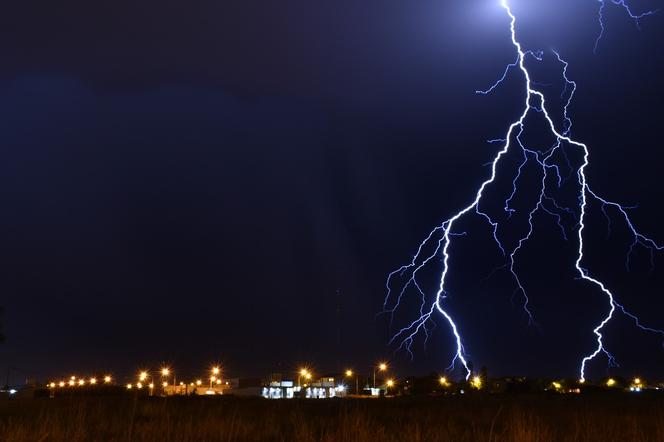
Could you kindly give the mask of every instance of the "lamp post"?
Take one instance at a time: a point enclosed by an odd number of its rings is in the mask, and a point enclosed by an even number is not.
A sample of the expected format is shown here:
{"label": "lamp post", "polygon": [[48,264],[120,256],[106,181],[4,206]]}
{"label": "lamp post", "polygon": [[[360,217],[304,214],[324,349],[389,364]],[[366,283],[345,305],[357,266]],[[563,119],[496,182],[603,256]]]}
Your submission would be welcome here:
{"label": "lamp post", "polygon": [[311,377],[311,375],[307,368],[301,368],[298,374],[298,387],[301,387],[301,378],[303,377],[306,379],[310,379]]}
{"label": "lamp post", "polygon": [[394,386],[395,381],[392,379],[388,379],[386,382],[386,392],[389,393],[389,389]]}
{"label": "lamp post", "polygon": [[[359,380],[357,376],[355,376],[355,394],[358,395],[359,393]],[[350,378],[353,377],[354,374],[352,370],[349,369],[345,371],[345,373],[346,377]]]}
{"label": "lamp post", "polygon": [[144,382],[149,378],[150,378],[150,384],[148,385],[149,389],[149,394],[151,397],[153,393],[153,389],[154,385],[152,381],[152,376],[146,371],[141,371],[139,374],[139,383],[137,383],[137,386],[140,390],[142,387]]}
{"label": "lamp post", "polygon": [[374,366],[373,371],[373,387],[375,390],[376,386],[376,373],[377,369],[380,371],[386,371],[388,367],[386,363],[382,362],[384,363],[380,363],[376,366]]}
{"label": "lamp post", "polygon": [[[170,368],[165,366],[161,368],[160,372],[162,380],[162,393],[163,395],[167,395],[166,388],[168,387],[169,383],[169,376],[170,376],[172,372]],[[175,379],[173,379],[173,385],[175,385]]]}
{"label": "lamp post", "polygon": [[209,387],[211,390],[213,383],[214,382],[215,382],[220,373],[220,369],[218,366],[214,366],[211,370],[211,375],[209,379]]}

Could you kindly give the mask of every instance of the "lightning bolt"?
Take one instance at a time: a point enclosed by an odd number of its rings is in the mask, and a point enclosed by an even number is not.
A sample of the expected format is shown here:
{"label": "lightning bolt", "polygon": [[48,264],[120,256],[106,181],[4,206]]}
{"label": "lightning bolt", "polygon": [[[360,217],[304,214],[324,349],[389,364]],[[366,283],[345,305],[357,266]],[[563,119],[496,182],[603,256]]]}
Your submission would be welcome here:
{"label": "lightning bolt", "polygon": [[[557,51],[552,51],[561,67],[564,88],[560,96],[563,102],[561,130],[557,129],[547,107],[545,95],[532,80],[526,65],[527,58],[539,63],[545,58],[542,51],[525,51],[517,38],[516,25],[517,20],[506,0],[501,0],[501,5],[508,17],[511,41],[516,53],[516,61],[507,65],[501,77],[486,90],[477,90],[477,94],[488,95],[501,85],[512,71],[519,71],[524,78],[525,98],[523,110],[518,120],[511,124],[504,138],[489,140],[493,144],[501,142],[502,146],[490,164],[491,175],[480,185],[472,202],[433,229],[421,243],[411,261],[388,275],[383,310],[393,315],[411,287],[415,288],[421,299],[419,317],[395,333],[389,344],[399,343],[397,350],[404,348],[412,355],[412,344],[421,331],[428,338],[427,324],[434,321],[434,313],[440,314],[448,324],[454,338],[455,350],[449,369],[460,363],[465,371],[465,378],[469,379],[472,373],[459,327],[444,305],[448,295],[446,287],[450,261],[450,246],[454,237],[467,234],[456,230],[456,223],[467,215],[475,214],[484,219],[490,228],[497,247],[508,260],[502,268],[507,268],[515,281],[516,291],[523,296],[522,306],[530,324],[535,324],[533,313],[529,308],[530,300],[516,268],[516,259],[519,252],[531,237],[535,228],[533,220],[535,214],[540,211],[553,217],[560,228],[564,239],[568,240],[565,219],[573,219],[578,245],[574,266],[580,278],[601,291],[606,297],[608,310],[605,317],[592,331],[596,338],[596,347],[581,360],[580,380],[585,381],[586,365],[600,355],[605,355],[610,365],[617,365],[614,357],[605,347],[602,331],[617,313],[622,313],[642,331],[664,335],[664,331],[642,324],[638,317],[627,310],[603,282],[596,278],[582,265],[584,258],[584,237],[589,199],[599,204],[611,230],[610,209],[618,214],[626,225],[633,239],[626,257],[626,266],[637,245],[649,249],[652,257],[655,251],[664,250],[663,246],[638,231],[627,212],[628,207],[601,197],[588,185],[585,169],[589,166],[590,153],[587,145],[571,138],[572,122],[568,112],[578,85],[568,77],[568,64]],[[527,214],[528,230],[509,251],[499,239],[499,223],[480,207],[486,188],[496,181],[500,162],[511,149],[520,149],[522,160],[512,181],[512,191],[505,201],[504,207],[508,220],[516,211],[511,204],[517,193],[523,170],[528,164],[536,164],[540,173],[537,201]],[[526,119],[533,111],[542,115],[556,141],[549,149],[541,151],[528,147],[522,139]],[[431,300],[418,281],[418,273],[439,256],[442,256],[442,270],[437,288]],[[548,191],[552,181],[558,189],[575,174],[578,185],[577,205],[574,209],[560,205]],[[636,15],[624,0],[610,0],[614,4],[622,7],[638,26],[641,18],[654,14],[654,10]],[[574,167],[567,155],[566,145],[581,152],[583,160],[580,166]],[[596,49],[605,31],[604,16],[606,1],[599,0],[600,33],[595,44]],[[563,178],[556,157],[561,155],[571,173]],[[406,280],[395,297],[392,289],[395,279]]]}
{"label": "lightning bolt", "polygon": [[[640,29],[640,21],[644,18],[653,15],[659,11],[657,10],[649,10],[639,13],[635,13],[630,5],[624,0],[611,0],[611,3],[622,8],[626,13],[634,22],[637,28]],[[598,19],[600,30],[595,42],[594,50],[595,54],[598,51],[599,45],[604,35],[606,28],[604,21],[604,16],[607,0],[597,0],[600,5],[598,11]]]}

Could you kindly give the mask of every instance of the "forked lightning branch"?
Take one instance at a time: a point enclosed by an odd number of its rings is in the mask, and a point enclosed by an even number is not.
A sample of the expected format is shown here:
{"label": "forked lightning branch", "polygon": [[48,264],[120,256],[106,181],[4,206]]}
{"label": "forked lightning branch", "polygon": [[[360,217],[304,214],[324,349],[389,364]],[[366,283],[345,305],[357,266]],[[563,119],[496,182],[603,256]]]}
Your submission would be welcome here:
{"label": "forked lightning branch", "polygon": [[[454,258],[449,248],[456,237],[466,233],[457,228],[461,218],[476,216],[484,220],[491,231],[497,247],[506,258],[505,267],[509,272],[522,299],[522,306],[531,323],[535,321],[530,306],[530,299],[515,266],[521,250],[531,237],[535,228],[534,217],[539,211],[554,217],[567,240],[566,231],[561,220],[564,214],[572,215],[575,219],[576,258],[573,264],[580,279],[586,282],[586,290],[600,290],[606,297],[606,309],[601,322],[588,326],[588,332],[594,334],[597,342],[580,361],[579,374],[581,382],[585,380],[588,362],[603,355],[611,365],[615,362],[602,333],[606,325],[618,314],[626,316],[637,327],[646,332],[664,335],[664,331],[644,325],[637,317],[625,308],[617,293],[593,275],[584,262],[585,243],[584,236],[591,227],[587,219],[588,203],[598,204],[607,217],[615,217],[626,226],[632,238],[628,259],[636,247],[644,247],[652,253],[662,250],[663,246],[638,231],[624,206],[603,197],[590,186],[586,174],[591,158],[588,146],[571,137],[572,122],[568,111],[576,90],[576,83],[568,78],[568,64],[558,52],[554,51],[549,55],[541,51],[525,50],[518,38],[517,20],[507,0],[502,0],[501,5],[509,21],[509,35],[516,54],[515,62],[508,65],[500,78],[488,89],[476,92],[486,95],[498,88],[509,75],[520,75],[523,80],[524,101],[521,116],[510,125],[503,140],[492,140],[503,145],[492,160],[489,177],[482,182],[470,203],[432,230],[419,246],[411,261],[388,275],[384,310],[393,315],[406,296],[418,295],[420,307],[415,319],[397,332],[390,341],[412,353],[414,339],[421,334],[428,338],[428,327],[436,317],[442,317],[452,333],[455,349],[449,369],[457,365],[462,367],[468,380],[472,373],[464,343],[462,322],[448,311],[446,300],[448,296],[447,281],[451,262]],[[512,190],[504,202],[504,210],[510,215],[515,212],[513,201],[518,190],[524,186],[537,189],[538,195],[527,216],[528,231],[508,250],[500,240],[498,230],[502,225],[483,209],[482,203],[487,188],[497,180],[503,158],[515,149],[521,153],[523,159],[512,180]],[[563,104],[562,122],[558,128],[547,106],[545,94],[532,78],[526,61],[540,62],[547,56],[554,57],[559,65],[567,94]],[[575,200],[576,207],[567,207],[556,200],[553,190],[563,184],[559,162],[561,157],[566,158],[565,149],[576,149],[582,159],[572,175],[578,182],[578,194]],[[544,149],[531,149],[522,139],[527,117],[535,112],[544,117],[549,133],[556,139],[553,145]],[[430,293],[418,279],[423,269],[443,261],[435,293]],[[640,19],[655,13],[651,11],[636,14],[624,0],[611,0],[611,4],[624,10],[638,27]],[[541,170],[541,179],[533,183],[524,183],[522,173],[525,166],[534,164]],[[604,14],[608,2],[601,0],[598,13],[600,32],[595,45],[596,50],[605,31]]]}

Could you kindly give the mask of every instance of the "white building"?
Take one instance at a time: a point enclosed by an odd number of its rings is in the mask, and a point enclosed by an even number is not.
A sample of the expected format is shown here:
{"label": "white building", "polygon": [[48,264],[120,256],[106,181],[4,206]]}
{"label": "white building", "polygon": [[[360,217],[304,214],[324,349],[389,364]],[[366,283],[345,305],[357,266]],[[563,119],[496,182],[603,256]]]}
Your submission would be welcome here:
{"label": "white building", "polygon": [[270,399],[283,399],[302,398],[321,399],[339,397],[345,397],[348,388],[345,385],[336,383],[334,378],[328,377],[301,385],[295,385],[294,381],[287,380],[277,381],[272,381],[262,387],[261,396]]}

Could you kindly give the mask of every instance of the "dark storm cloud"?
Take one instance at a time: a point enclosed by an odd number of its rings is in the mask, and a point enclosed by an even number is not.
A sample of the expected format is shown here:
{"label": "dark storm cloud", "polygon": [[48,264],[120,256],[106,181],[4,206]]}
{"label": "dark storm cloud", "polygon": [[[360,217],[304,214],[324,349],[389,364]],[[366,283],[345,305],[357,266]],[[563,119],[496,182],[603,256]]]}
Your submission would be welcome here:
{"label": "dark storm cloud", "polygon": [[[288,371],[298,362],[312,362],[330,370],[349,360],[362,367],[387,354],[388,323],[373,318],[381,305],[386,274],[409,257],[428,230],[468,201],[486,170],[483,165],[496,149],[483,141],[501,136],[521,105],[520,78],[512,78],[491,98],[472,94],[495,79],[513,57],[500,9],[486,2],[404,1],[271,2],[257,1],[132,2],[14,2],[0,10],[0,134],[2,139],[0,249],[0,305],[6,305],[4,360],[39,376],[112,364],[119,370],[164,359],[192,369],[218,357],[239,373],[262,374],[270,370]],[[570,1],[558,8],[538,1],[547,13],[523,1],[523,39],[529,47],[555,46],[569,58],[580,89],[573,109],[578,136],[590,144],[595,160],[588,173],[601,189],[622,201],[642,204],[634,219],[648,232],[661,226],[658,135],[662,92],[661,17],[653,17],[638,31],[619,14],[607,14],[609,26],[599,57],[591,53],[597,26],[590,0],[569,20]],[[513,284],[504,275],[481,285],[497,256],[482,252],[488,268],[478,268],[478,250],[486,250],[489,237],[479,225],[461,248],[455,271],[459,312],[472,353],[496,372],[567,373],[576,369],[577,353],[593,338],[582,329],[602,300],[559,278],[551,285],[547,278],[570,271],[565,265],[541,266],[569,256],[569,245],[560,245],[555,227],[543,222],[549,234],[537,240],[524,270],[540,301],[542,329],[528,329],[517,306],[509,303]],[[642,269],[622,277],[622,248],[613,255],[591,257],[651,323],[657,323],[659,275]],[[428,351],[418,353],[414,366],[403,361],[404,370],[430,370],[448,365],[449,337],[441,324]],[[660,343],[638,336],[638,346],[614,337],[630,368],[638,365],[634,352],[655,350]],[[652,367],[661,367],[661,351],[653,356]],[[558,327],[560,316],[575,327]],[[627,333],[620,322],[610,333]],[[554,74],[548,90],[557,93]],[[34,371],[48,363],[50,372]]]}

